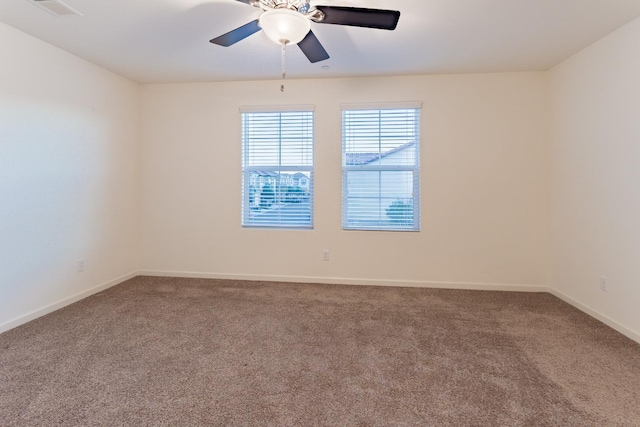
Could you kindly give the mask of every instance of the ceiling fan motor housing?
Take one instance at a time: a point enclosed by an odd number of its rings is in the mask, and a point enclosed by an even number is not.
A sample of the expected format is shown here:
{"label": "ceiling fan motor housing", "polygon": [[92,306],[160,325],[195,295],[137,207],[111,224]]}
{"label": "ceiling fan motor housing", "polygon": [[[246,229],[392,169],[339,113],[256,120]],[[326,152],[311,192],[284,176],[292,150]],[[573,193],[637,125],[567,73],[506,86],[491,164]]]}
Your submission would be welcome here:
{"label": "ceiling fan motor housing", "polygon": [[316,8],[311,6],[309,0],[250,0],[251,5],[262,8],[265,12],[270,10],[287,9],[295,11],[316,22],[321,22],[324,18],[324,13]]}

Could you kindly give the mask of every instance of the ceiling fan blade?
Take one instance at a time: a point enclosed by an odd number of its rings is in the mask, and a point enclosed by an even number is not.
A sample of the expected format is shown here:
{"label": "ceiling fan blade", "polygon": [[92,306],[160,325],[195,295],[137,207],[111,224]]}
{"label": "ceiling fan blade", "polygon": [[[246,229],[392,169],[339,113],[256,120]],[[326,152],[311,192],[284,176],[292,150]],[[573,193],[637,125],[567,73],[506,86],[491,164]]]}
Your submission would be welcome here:
{"label": "ceiling fan blade", "polygon": [[325,60],[329,58],[328,54],[320,42],[312,31],[309,32],[302,41],[297,44],[311,63],[314,63]]}
{"label": "ceiling fan blade", "polygon": [[230,46],[240,41],[261,30],[260,26],[258,25],[258,21],[257,19],[209,41],[212,42],[211,43],[226,47]]}
{"label": "ceiling fan blade", "polygon": [[396,28],[400,15],[400,11],[374,9],[332,6],[316,6],[317,9],[323,12],[325,16],[323,20],[316,22],[323,23],[362,27],[392,30]]}

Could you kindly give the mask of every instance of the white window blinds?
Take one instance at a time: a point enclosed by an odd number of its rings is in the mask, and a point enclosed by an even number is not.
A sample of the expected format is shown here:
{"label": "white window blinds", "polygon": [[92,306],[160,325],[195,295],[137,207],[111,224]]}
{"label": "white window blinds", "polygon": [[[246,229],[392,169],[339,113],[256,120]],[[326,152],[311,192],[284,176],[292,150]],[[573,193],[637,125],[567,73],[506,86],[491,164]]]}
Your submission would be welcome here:
{"label": "white window blinds", "polygon": [[343,109],[342,115],[343,125],[342,163],[343,169],[343,196],[342,223],[344,229],[408,231],[418,231],[420,227],[419,179],[420,139],[420,110],[416,108],[394,108],[376,109]]}
{"label": "white window blinds", "polygon": [[313,146],[314,140],[313,111],[263,111],[263,112],[242,112],[242,171],[243,175],[242,196],[242,226],[249,227],[313,228]]}

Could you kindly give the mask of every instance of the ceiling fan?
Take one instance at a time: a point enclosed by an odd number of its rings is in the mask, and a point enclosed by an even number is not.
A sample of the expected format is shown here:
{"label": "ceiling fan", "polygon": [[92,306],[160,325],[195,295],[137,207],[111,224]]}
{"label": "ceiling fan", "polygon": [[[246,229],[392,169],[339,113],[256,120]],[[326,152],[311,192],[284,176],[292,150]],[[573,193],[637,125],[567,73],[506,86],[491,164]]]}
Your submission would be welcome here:
{"label": "ceiling fan", "polygon": [[336,6],[310,6],[310,0],[235,0],[264,10],[259,18],[209,41],[214,44],[226,47],[230,46],[246,38],[262,29],[270,39],[283,46],[290,44],[297,44],[310,62],[314,63],[328,59],[329,55],[311,29],[311,22],[325,24],[332,24],[381,29],[392,30],[396,28],[400,15],[400,11]]}

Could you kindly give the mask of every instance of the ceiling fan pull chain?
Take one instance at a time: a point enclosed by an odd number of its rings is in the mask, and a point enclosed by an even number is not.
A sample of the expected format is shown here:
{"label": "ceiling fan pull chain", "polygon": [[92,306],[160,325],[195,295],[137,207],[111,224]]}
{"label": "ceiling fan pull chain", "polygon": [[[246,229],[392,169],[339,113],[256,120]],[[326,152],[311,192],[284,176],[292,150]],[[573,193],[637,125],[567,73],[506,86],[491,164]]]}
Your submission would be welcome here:
{"label": "ceiling fan pull chain", "polygon": [[[281,64],[282,80],[284,81],[286,77],[286,41],[282,40],[281,59]],[[284,92],[284,84],[282,84],[281,87],[281,92]]]}

